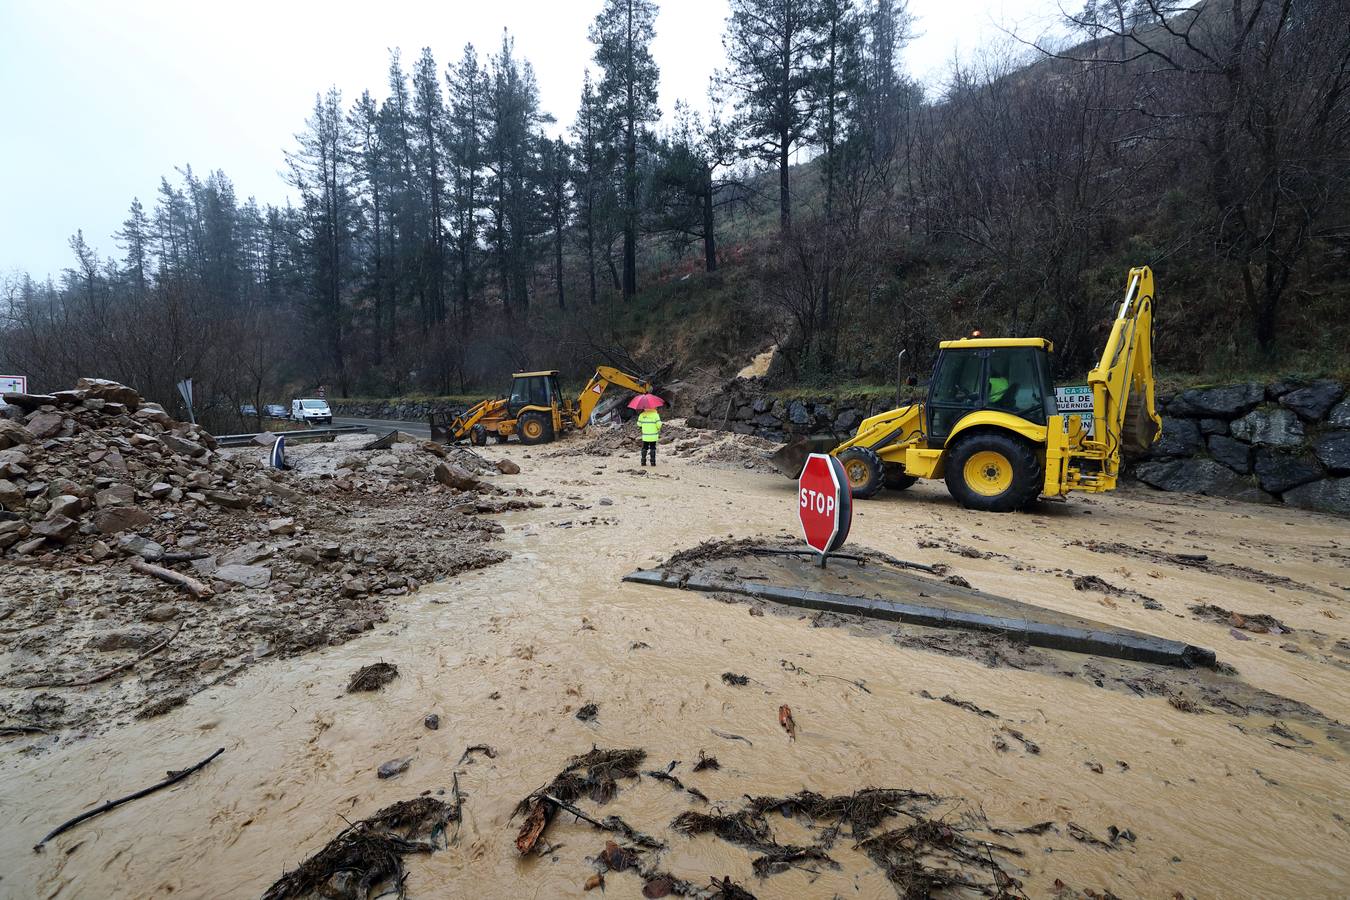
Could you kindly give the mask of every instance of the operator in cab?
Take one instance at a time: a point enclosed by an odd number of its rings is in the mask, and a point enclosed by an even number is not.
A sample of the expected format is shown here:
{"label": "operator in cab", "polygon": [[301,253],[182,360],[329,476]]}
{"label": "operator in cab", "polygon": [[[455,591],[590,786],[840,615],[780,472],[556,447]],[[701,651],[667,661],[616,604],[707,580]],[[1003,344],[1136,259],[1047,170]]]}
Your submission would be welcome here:
{"label": "operator in cab", "polygon": [[637,421],[641,434],[641,441],[642,445],[640,465],[646,466],[649,455],[653,468],[656,464],[656,450],[662,426],[661,418],[655,407],[641,411],[637,417]]}

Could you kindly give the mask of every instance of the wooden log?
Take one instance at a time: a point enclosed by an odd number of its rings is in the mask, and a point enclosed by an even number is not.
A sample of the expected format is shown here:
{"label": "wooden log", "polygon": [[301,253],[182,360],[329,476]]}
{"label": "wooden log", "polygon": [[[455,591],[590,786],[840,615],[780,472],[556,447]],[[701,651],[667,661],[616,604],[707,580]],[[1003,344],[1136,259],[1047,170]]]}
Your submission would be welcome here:
{"label": "wooden log", "polygon": [[205,599],[213,596],[213,591],[209,586],[192,577],[136,558],[131,561],[131,567],[134,571],[154,577],[179,587],[192,595],[197,599]]}

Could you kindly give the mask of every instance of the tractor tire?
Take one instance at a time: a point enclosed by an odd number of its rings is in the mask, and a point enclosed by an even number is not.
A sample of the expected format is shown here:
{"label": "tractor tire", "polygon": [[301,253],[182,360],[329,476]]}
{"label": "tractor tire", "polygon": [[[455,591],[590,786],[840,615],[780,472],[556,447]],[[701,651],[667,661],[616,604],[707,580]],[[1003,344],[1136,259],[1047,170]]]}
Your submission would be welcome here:
{"label": "tractor tire", "polygon": [[891,463],[883,463],[883,481],[886,488],[890,490],[902,491],[912,486],[918,481],[917,477],[906,474],[902,465]]}
{"label": "tractor tire", "polygon": [[527,445],[535,445],[551,442],[555,436],[553,424],[550,418],[541,412],[526,412],[520,416],[517,422],[517,431],[521,443]]}
{"label": "tractor tire", "polygon": [[857,499],[869,499],[879,492],[883,486],[883,468],[880,458],[872,450],[862,447],[852,447],[838,454],[837,458],[843,466],[850,488],[852,496]]}
{"label": "tractor tire", "polygon": [[469,434],[470,444],[477,446],[485,446],[487,443],[487,432],[485,427],[480,424],[472,427]]}
{"label": "tractor tire", "polygon": [[945,480],[950,494],[965,508],[988,512],[1008,512],[1024,509],[1039,497],[1044,481],[1043,464],[1026,441],[1004,434],[984,432],[961,438],[947,456]]}
{"label": "tractor tire", "polygon": [[508,436],[498,431],[492,432],[492,436],[498,444],[504,444],[508,442]]}

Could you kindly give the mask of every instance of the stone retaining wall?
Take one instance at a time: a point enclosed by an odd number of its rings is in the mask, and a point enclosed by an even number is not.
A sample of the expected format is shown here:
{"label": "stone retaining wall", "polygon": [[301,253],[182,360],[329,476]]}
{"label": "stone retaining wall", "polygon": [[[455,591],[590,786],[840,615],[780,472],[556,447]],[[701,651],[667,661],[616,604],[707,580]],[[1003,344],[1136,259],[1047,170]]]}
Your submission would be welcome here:
{"label": "stone retaining wall", "polygon": [[[1158,399],[1164,423],[1163,437],[1146,458],[1134,462],[1129,471],[1138,479],[1161,490],[1194,492],[1258,502],[1282,502],[1304,508],[1350,516],[1350,403],[1343,385],[1329,380],[1306,382],[1287,380],[1266,385],[1249,383],[1194,389]],[[891,400],[858,400],[805,397],[786,399],[761,393],[755,381],[736,380],[716,394],[698,400],[689,425],[753,434],[781,443],[796,434],[852,435],[861,419],[891,407]]]}
{"label": "stone retaining wall", "polygon": [[431,400],[404,400],[400,399],[360,401],[338,399],[329,402],[335,416],[342,417],[370,419],[384,419],[402,421],[425,421],[431,412],[458,414],[467,408],[468,404]]}

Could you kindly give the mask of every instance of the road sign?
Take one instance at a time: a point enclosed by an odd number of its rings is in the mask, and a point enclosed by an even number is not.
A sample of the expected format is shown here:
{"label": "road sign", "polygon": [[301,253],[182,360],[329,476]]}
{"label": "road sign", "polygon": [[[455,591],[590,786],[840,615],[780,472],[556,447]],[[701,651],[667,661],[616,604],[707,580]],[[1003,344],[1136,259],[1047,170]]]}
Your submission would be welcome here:
{"label": "road sign", "polygon": [[799,478],[798,513],[806,543],[823,556],[839,549],[847,539],[851,523],[851,490],[842,465],[837,459],[825,454],[812,453],[808,458]]}
{"label": "road sign", "polygon": [[1093,436],[1094,423],[1093,418],[1093,394],[1091,386],[1070,386],[1068,387],[1056,387],[1055,392],[1058,411],[1065,416],[1074,415],[1080,415],[1082,419],[1082,424],[1087,436]]}
{"label": "road sign", "polygon": [[318,385],[316,393],[317,398],[322,399],[326,399],[326,387],[323,385]]}
{"label": "road sign", "polygon": [[[0,376],[0,393],[28,393],[27,377],[20,375],[15,375],[11,376]],[[0,400],[0,408],[6,405],[1,397]]]}

